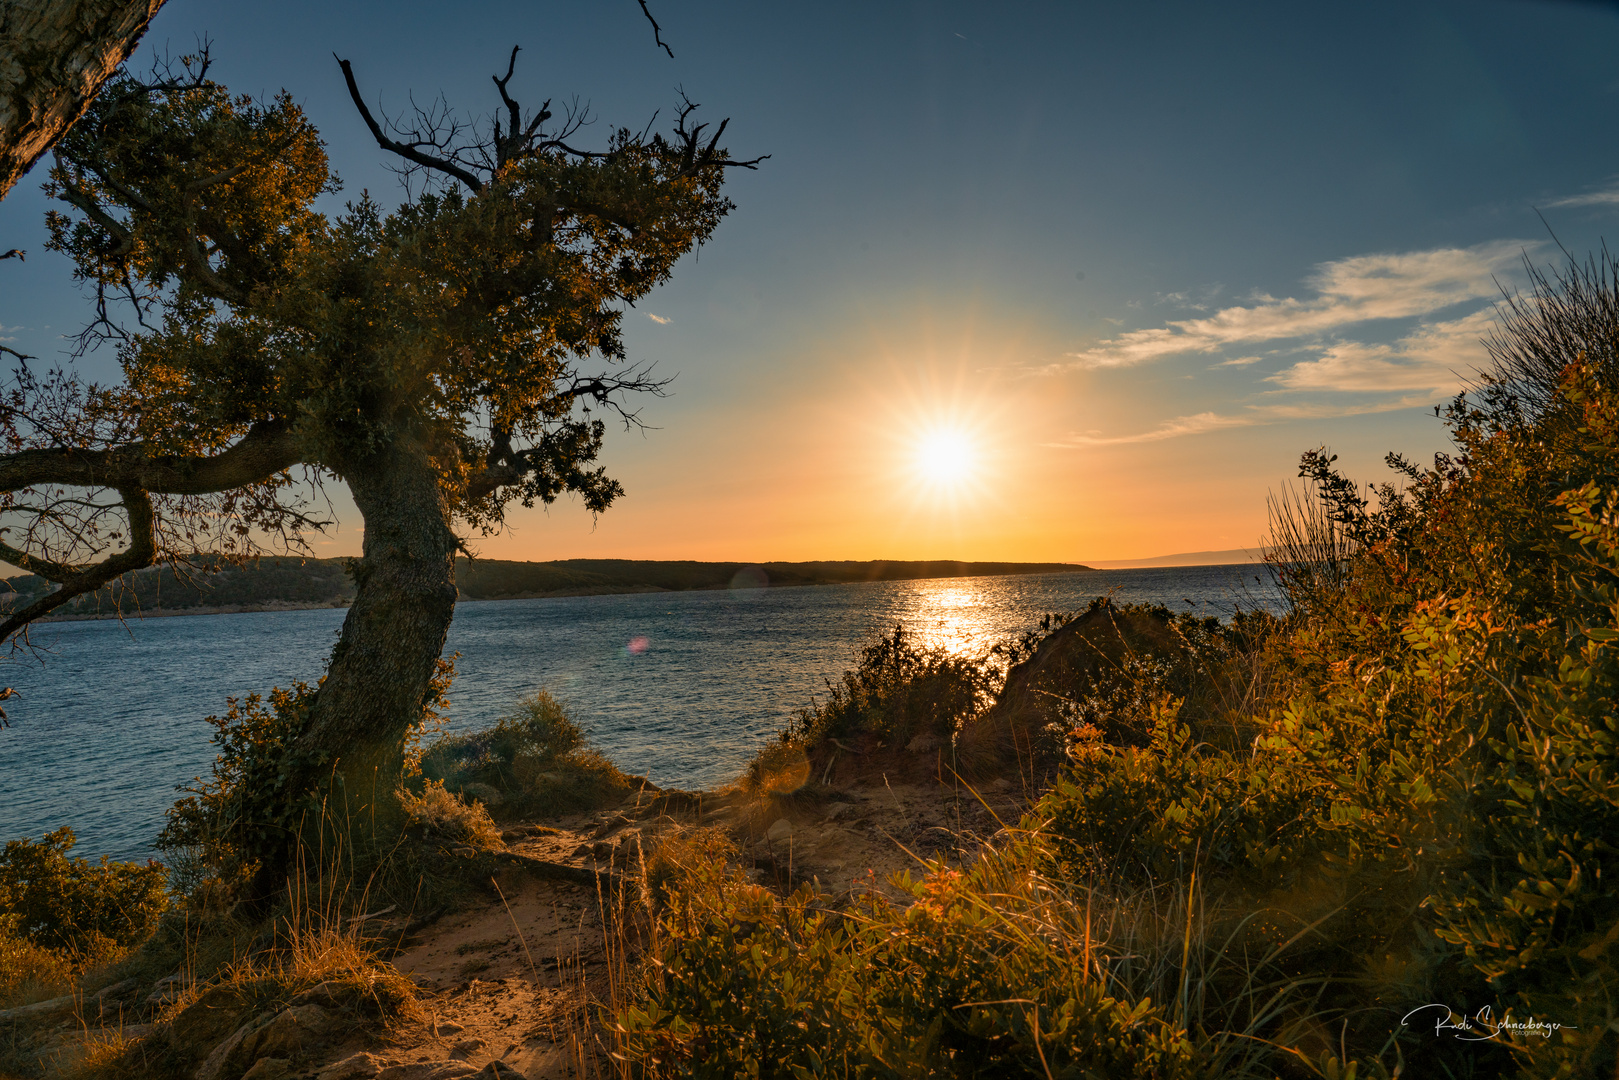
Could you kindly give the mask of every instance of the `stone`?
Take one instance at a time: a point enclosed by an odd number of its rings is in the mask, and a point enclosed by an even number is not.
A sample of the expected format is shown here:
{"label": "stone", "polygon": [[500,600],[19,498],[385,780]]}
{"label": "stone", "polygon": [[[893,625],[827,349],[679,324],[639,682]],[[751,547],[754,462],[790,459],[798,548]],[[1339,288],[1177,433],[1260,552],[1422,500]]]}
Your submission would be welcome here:
{"label": "stone", "polygon": [[487,1041],[477,1037],[471,1037],[456,1042],[451,1050],[451,1057],[460,1060],[467,1060],[479,1051],[487,1047]]}
{"label": "stone", "polygon": [[375,1080],[457,1080],[479,1074],[481,1070],[467,1063],[458,1061],[439,1061],[435,1062],[423,1062],[386,1066],[375,1075]]}
{"label": "stone", "polygon": [[241,1080],[288,1080],[294,1073],[289,1059],[268,1057],[259,1060],[241,1076]]}
{"label": "stone", "polygon": [[474,800],[478,801],[489,807],[498,806],[503,801],[503,797],[497,789],[490,785],[474,781],[461,785],[458,793],[469,803]]}
{"label": "stone", "polygon": [[1009,780],[1004,777],[1000,777],[995,779],[989,786],[995,790],[1003,792],[1011,789],[1013,785]]}
{"label": "stone", "polygon": [[929,733],[924,733],[916,736],[907,743],[906,750],[911,753],[922,754],[933,753],[943,745],[943,741],[936,735]]}
{"label": "stone", "polygon": [[323,1034],[333,1026],[333,1017],[317,1004],[291,1007],[267,1019],[260,1018],[243,1025],[213,1049],[196,1074],[196,1080],[216,1080],[227,1075],[241,1075],[250,1064],[263,1057],[290,1057],[316,1043]]}
{"label": "stone", "polygon": [[353,985],[336,980],[327,980],[295,996],[289,1001],[289,1005],[294,1006],[313,1004],[328,1008],[337,1008],[349,1003],[356,995],[356,989]]}
{"label": "stone", "polygon": [[838,802],[830,805],[827,809],[825,816],[825,820],[829,822],[837,820],[841,816],[852,808],[851,804],[842,802]]}
{"label": "stone", "polygon": [[307,1004],[289,1008],[276,1015],[268,1024],[254,1033],[249,1051],[251,1060],[266,1057],[290,1057],[300,1049],[316,1041],[334,1026],[334,1017],[319,1005]]}
{"label": "stone", "polygon": [[787,841],[793,836],[794,830],[791,822],[782,817],[772,824],[766,832],[766,840],[773,844]]}
{"label": "stone", "polygon": [[527,1080],[526,1075],[511,1066],[499,1061],[491,1061],[481,1070],[475,1074],[473,1080]]}
{"label": "stone", "polygon": [[225,987],[213,987],[206,990],[194,1001],[170,1020],[169,1025],[172,1038],[177,1045],[190,1048],[198,1048],[211,1045],[224,1038],[243,1023],[243,1003],[235,991]]}
{"label": "stone", "polygon": [[0,1022],[10,1022],[22,1020],[32,1020],[58,1010],[66,1010],[75,1003],[74,995],[65,995],[44,1001],[0,1011]]}
{"label": "stone", "polygon": [[465,1030],[464,1025],[448,1021],[434,1024],[434,1035],[441,1036],[457,1034]]}
{"label": "stone", "polygon": [[361,1052],[345,1058],[322,1069],[318,1074],[318,1080],[372,1080],[389,1064],[385,1059],[381,1059],[372,1054]]}

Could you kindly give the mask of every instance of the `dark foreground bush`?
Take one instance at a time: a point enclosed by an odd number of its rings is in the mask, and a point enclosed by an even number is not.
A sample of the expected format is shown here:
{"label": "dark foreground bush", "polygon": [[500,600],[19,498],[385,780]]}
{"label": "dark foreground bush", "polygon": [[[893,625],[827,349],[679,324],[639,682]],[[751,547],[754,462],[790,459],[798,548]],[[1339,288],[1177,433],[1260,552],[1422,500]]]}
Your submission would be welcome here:
{"label": "dark foreground bush", "polygon": [[638,784],[587,744],[581,729],[551,695],[542,691],[521,702],[513,713],[497,720],[492,727],[476,732],[439,738],[421,754],[422,777],[469,802],[478,801],[497,819],[586,812],[620,802]]}

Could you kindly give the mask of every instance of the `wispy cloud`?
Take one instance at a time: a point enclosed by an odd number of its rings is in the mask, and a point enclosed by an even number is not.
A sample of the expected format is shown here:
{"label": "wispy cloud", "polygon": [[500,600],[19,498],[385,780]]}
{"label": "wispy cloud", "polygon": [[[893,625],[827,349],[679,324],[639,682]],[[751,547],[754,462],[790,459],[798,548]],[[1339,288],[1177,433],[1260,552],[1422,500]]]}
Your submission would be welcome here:
{"label": "wispy cloud", "polygon": [[1112,436],[1094,431],[1074,434],[1045,446],[1068,449],[1120,445],[1159,441],[1224,429],[1268,425],[1292,420],[1337,418],[1392,411],[1429,404],[1432,398],[1424,393],[1378,402],[1349,405],[1337,404],[1277,404],[1248,406],[1244,411],[1234,414],[1207,412],[1173,418],[1148,431]]}
{"label": "wispy cloud", "polygon": [[665,317],[650,313],[647,313],[647,317],[654,322],[660,325],[668,325],[673,321],[670,317]]}
{"label": "wispy cloud", "polygon": [[1619,205],[1619,183],[1606,189],[1560,198],[1544,205],[1548,208],[1568,208],[1613,205]]}
{"label": "wispy cloud", "polygon": [[1255,355],[1248,356],[1225,360],[1214,365],[1216,367],[1244,367],[1260,361],[1262,357]]}
{"label": "wispy cloud", "polygon": [[1496,296],[1496,278],[1518,262],[1525,250],[1539,245],[1509,239],[1466,248],[1360,256],[1323,264],[1307,282],[1314,294],[1304,299],[1262,296],[1249,305],[1228,307],[1204,318],[1168,322],[1167,326],[1129,331],[1068,356],[1071,367],[1100,368],[1130,366],[1176,354],[1217,351],[1228,346],[1317,336],[1363,322],[1430,315],[1457,304]]}
{"label": "wispy cloud", "polygon": [[1349,341],[1328,346],[1319,358],[1301,361],[1268,378],[1289,390],[1324,390],[1346,392],[1428,391],[1430,397],[1455,393],[1490,361],[1482,341],[1494,325],[1494,313],[1488,308],[1457,319],[1424,326],[1391,344],[1371,345]]}

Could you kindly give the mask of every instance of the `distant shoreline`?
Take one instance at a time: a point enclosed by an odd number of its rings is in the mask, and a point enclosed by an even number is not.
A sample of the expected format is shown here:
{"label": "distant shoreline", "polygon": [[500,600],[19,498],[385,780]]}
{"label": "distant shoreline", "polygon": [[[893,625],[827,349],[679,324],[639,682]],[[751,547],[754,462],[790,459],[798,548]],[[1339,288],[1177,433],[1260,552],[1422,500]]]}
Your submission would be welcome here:
{"label": "distant shoreline", "polygon": [[[217,605],[192,605],[176,608],[131,606],[128,610],[84,612],[45,616],[35,621],[42,623],[98,621],[311,610],[347,610],[352,598],[312,601],[267,600],[263,602]],[[1099,568],[1081,564],[1021,564],[1028,569],[1013,569],[1020,564],[966,564],[962,567],[1001,567],[957,574],[923,573],[849,578],[841,580],[793,580],[765,583],[761,588],[793,588],[823,585],[875,583],[882,581],[946,580],[973,577],[1027,576],[1057,573],[1097,573]],[[737,586],[729,583],[702,584],[670,589],[653,583],[625,583],[587,585],[551,590],[531,590],[481,596],[459,595],[457,603],[484,603],[511,600],[561,598],[601,595],[725,591]],[[905,565],[876,559],[868,562],[844,562],[842,566],[879,568]],[[719,565],[771,565],[767,564],[714,564]],[[755,591],[745,585],[742,591]]]}

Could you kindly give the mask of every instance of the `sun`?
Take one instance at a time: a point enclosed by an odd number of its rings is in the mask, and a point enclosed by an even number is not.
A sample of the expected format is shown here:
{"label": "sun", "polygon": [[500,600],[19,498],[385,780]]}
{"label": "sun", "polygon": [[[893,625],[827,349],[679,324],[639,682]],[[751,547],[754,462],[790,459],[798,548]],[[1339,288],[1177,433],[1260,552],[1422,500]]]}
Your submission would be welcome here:
{"label": "sun", "polygon": [[949,428],[938,428],[922,433],[915,447],[915,464],[919,477],[935,488],[951,489],[959,487],[973,479],[977,471],[979,454],[973,438],[964,430]]}

